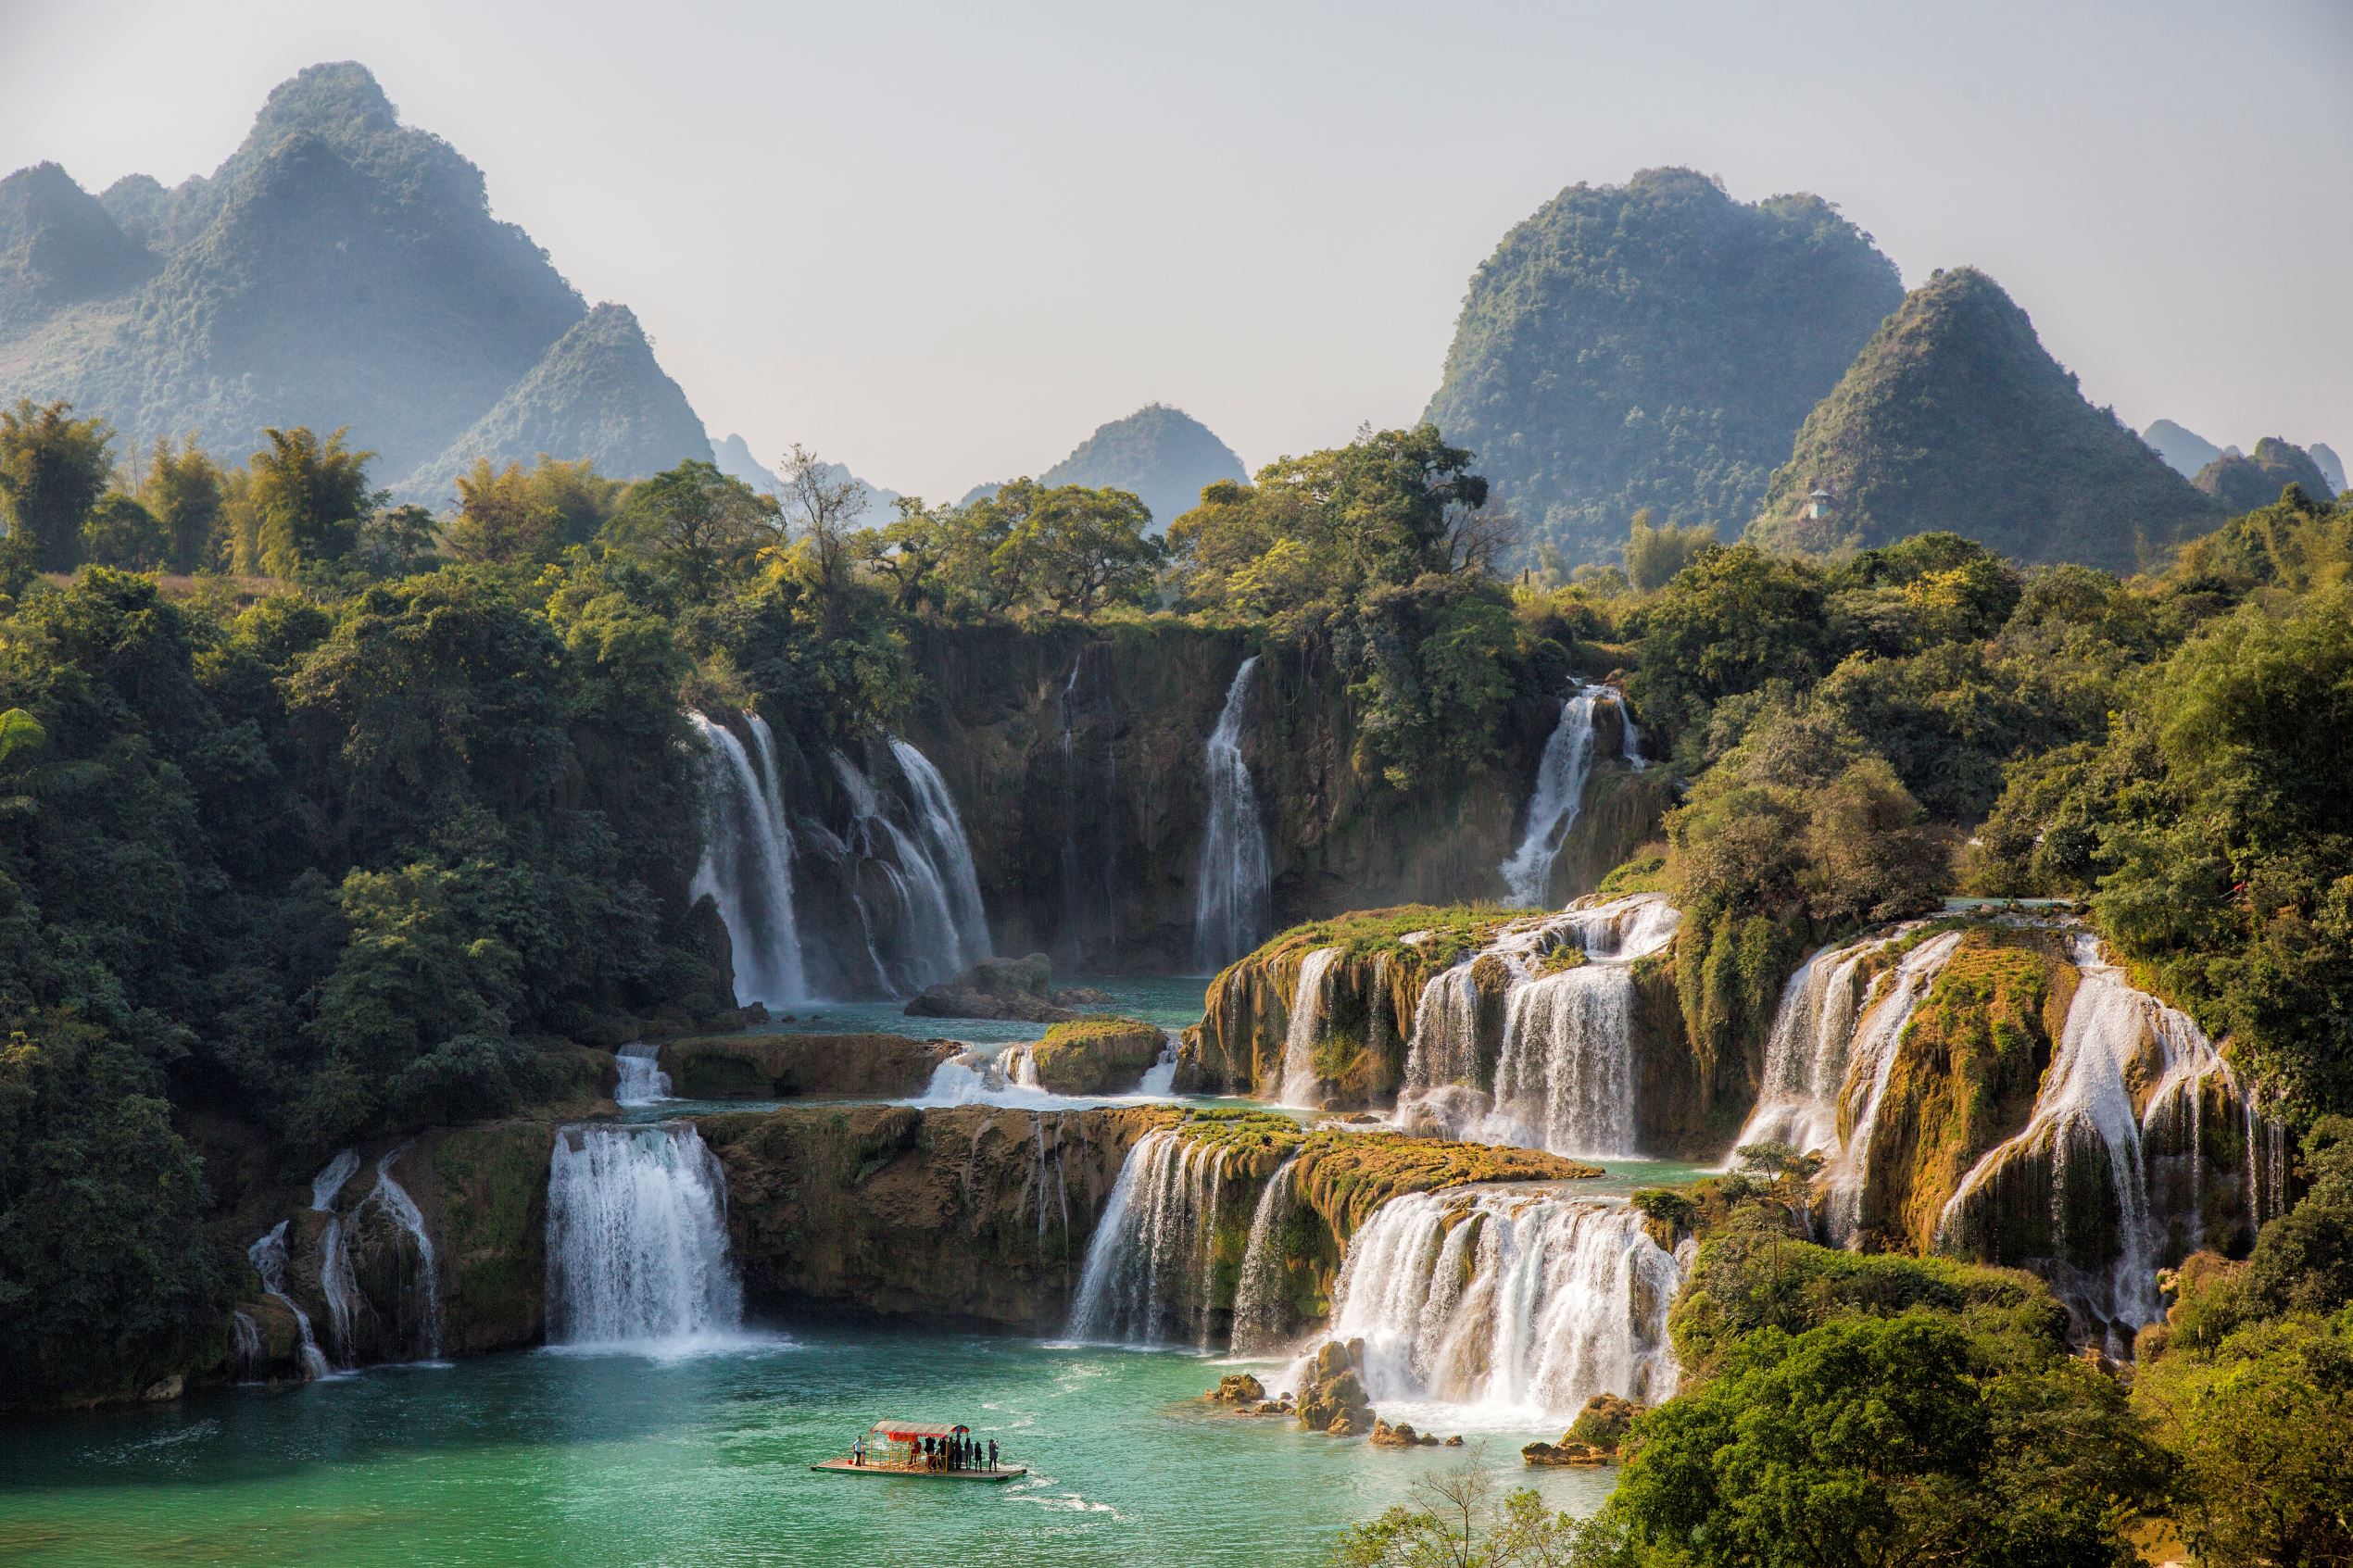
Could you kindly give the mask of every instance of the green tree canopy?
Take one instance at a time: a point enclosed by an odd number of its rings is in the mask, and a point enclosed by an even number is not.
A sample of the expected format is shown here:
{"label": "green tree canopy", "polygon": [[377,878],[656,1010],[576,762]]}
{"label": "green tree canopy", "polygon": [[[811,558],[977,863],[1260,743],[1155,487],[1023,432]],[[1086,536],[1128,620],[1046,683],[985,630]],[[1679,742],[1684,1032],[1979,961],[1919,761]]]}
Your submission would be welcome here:
{"label": "green tree canopy", "polygon": [[32,571],[69,571],[82,560],[83,521],[107,487],[110,468],[111,429],[98,418],[71,418],[71,405],[61,400],[42,406],[21,397],[13,409],[0,409],[0,520],[6,521],[11,549],[28,559]]}

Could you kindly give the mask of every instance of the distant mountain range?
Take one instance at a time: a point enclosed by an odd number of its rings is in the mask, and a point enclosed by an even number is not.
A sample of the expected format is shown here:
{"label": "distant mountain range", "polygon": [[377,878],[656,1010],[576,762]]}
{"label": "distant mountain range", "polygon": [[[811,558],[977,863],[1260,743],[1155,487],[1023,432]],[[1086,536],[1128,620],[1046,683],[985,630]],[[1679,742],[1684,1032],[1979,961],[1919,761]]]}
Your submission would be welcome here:
{"label": "distant mountain range", "polygon": [[1880,326],[1834,389],[1804,421],[1788,462],[1777,470],[1750,537],[1775,546],[1823,553],[1880,546],[1925,530],[1951,530],[2022,561],[2072,561],[2128,571],[2221,521],[2224,510],[2181,476],[2112,414],[2083,400],[2075,378],[2045,350],[2026,313],[1989,277],[1972,268],[1938,271]]}
{"label": "distant mountain range", "polygon": [[[758,460],[745,438],[740,433],[733,433],[712,444],[715,466],[722,471],[765,494],[781,496],[784,486],[779,475]],[[866,504],[853,520],[858,525],[878,527],[893,520],[900,493],[875,485],[857,477],[845,464],[824,464],[826,483],[837,484],[854,480],[866,488]]]}
{"label": "distant mountain range", "polygon": [[351,426],[351,442],[378,453],[372,473],[405,499],[448,501],[455,478],[475,457],[528,461],[538,453],[593,458],[603,471],[628,478],[711,453],[699,420],[625,307],[589,307],[522,229],[491,218],[482,172],[440,138],[404,124],[372,75],[349,62],[309,67],[271,92],[243,144],[213,173],[168,190],[148,176],[128,176],[94,198],[50,163],[0,180],[0,397],[65,398],[112,421],[129,449],[192,431],[225,456],[254,450],[266,425]]}
{"label": "distant mountain range", "polygon": [[2258,442],[2252,454],[2239,454],[2234,448],[2213,459],[2198,471],[2193,482],[2196,489],[2220,502],[2227,513],[2235,516],[2275,502],[2288,484],[2297,484],[2312,499],[2328,499],[2343,487],[2341,473],[2334,482],[2324,473],[2312,454],[2278,437],[2265,437]]}
{"label": "distant mountain range", "polygon": [[[2209,495],[2247,494],[2257,472],[2276,468],[2280,480],[2257,505],[2270,504],[2285,483],[2303,483],[2310,493],[2314,480],[2332,496],[2347,489],[2347,475],[2342,460],[2330,445],[2320,442],[2299,448],[2276,437],[2266,437],[2251,458],[2235,445],[2220,446],[2172,420],[2161,418],[2143,431],[2143,438],[2171,465]],[[2240,459],[2208,483],[2206,470],[2225,459]],[[2312,465],[2309,474],[2299,470],[2290,453]],[[2265,455],[2265,446],[2285,449]]]}

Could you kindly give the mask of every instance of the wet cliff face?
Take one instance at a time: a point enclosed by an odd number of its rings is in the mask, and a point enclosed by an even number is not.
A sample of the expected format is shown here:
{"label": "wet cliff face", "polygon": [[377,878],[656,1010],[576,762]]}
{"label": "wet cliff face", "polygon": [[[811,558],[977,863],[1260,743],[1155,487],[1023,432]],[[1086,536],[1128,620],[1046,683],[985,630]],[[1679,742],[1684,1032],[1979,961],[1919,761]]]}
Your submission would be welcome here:
{"label": "wet cliff face", "polygon": [[1038,1113],[982,1106],[926,1110],[885,1106],[801,1108],[698,1119],[698,1126],[727,1173],[728,1218],[749,1303],[776,1310],[844,1309],[893,1316],[969,1320],[1035,1333],[1061,1328],[1090,1238],[1130,1145],[1177,1113],[1153,1107]]}
{"label": "wet cliff face", "polygon": [[[1346,679],[1317,644],[1253,648],[1240,633],[1156,623],[1097,628],[928,628],[916,632],[913,651],[927,688],[909,735],[940,769],[963,814],[1000,951],[1048,951],[1062,973],[1184,971],[1192,962],[1195,885],[1208,807],[1204,750],[1238,668],[1252,651],[1263,654],[1240,738],[1267,833],[1275,928],[1351,909],[1503,895],[1498,867],[1511,851],[1538,759],[1558,715],[1549,698],[1516,703],[1505,720],[1496,765],[1405,793],[1356,768],[1357,716]],[[1600,734],[1591,819],[1565,853],[1564,884],[1581,892],[1655,829],[1658,790],[1623,769],[1614,713]]]}

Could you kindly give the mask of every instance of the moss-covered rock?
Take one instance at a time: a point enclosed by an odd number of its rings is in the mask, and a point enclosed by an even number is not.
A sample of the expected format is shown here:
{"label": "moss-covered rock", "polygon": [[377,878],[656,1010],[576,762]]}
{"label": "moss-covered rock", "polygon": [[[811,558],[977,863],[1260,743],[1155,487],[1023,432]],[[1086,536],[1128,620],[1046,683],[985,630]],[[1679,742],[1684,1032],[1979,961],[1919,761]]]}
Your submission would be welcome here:
{"label": "moss-covered rock", "polygon": [[422,1138],[402,1160],[412,1195],[436,1240],[442,1292],[442,1343],[445,1353],[475,1352],[537,1343],[544,1331],[546,1196],[554,1130],[547,1123],[520,1122],[447,1131]]}
{"label": "moss-covered rock", "polygon": [[1028,1051],[1038,1085],[1051,1092],[1077,1096],[1101,1095],[1133,1090],[1143,1073],[1158,1060],[1169,1043],[1165,1032],[1147,1022],[1122,1017],[1093,1017],[1052,1025]]}
{"label": "moss-covered rock", "polygon": [[659,1060],[678,1097],[690,1099],[875,1098],[913,1097],[925,1090],[937,1065],[963,1047],[947,1040],[917,1040],[896,1035],[824,1035],[762,1034],[674,1039],[660,1046]]}

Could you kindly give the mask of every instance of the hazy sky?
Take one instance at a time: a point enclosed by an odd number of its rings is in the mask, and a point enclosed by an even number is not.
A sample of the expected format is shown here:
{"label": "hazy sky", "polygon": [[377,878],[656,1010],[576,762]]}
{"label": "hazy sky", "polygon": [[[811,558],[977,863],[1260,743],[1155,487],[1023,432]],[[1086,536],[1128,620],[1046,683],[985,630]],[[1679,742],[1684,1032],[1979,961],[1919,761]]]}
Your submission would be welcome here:
{"label": "hazy sky", "polygon": [[1052,463],[1096,424],[1158,398],[1200,416],[1252,465],[1416,417],[1435,385],[1468,275],[1508,228],[1565,185],[1679,162],[1718,175],[1740,198],[1806,188],[1837,202],[1917,282],[1937,266],[1976,263],[2007,287],[2090,395],[2137,426],[2168,415],[2221,442],[2327,440],[2352,458],[2353,6],[2338,0],[1979,3],[1176,4],[549,4],[0,1],[0,170],[52,157],[94,192],[131,170],[174,181],[212,168],[239,142],[268,89],[306,63],[349,56],[371,66],[409,122],[441,133],[485,170],[495,212],[525,227],[587,297],[629,303],[714,433],[741,430],[764,457],[798,438],[879,483],[936,496]]}

